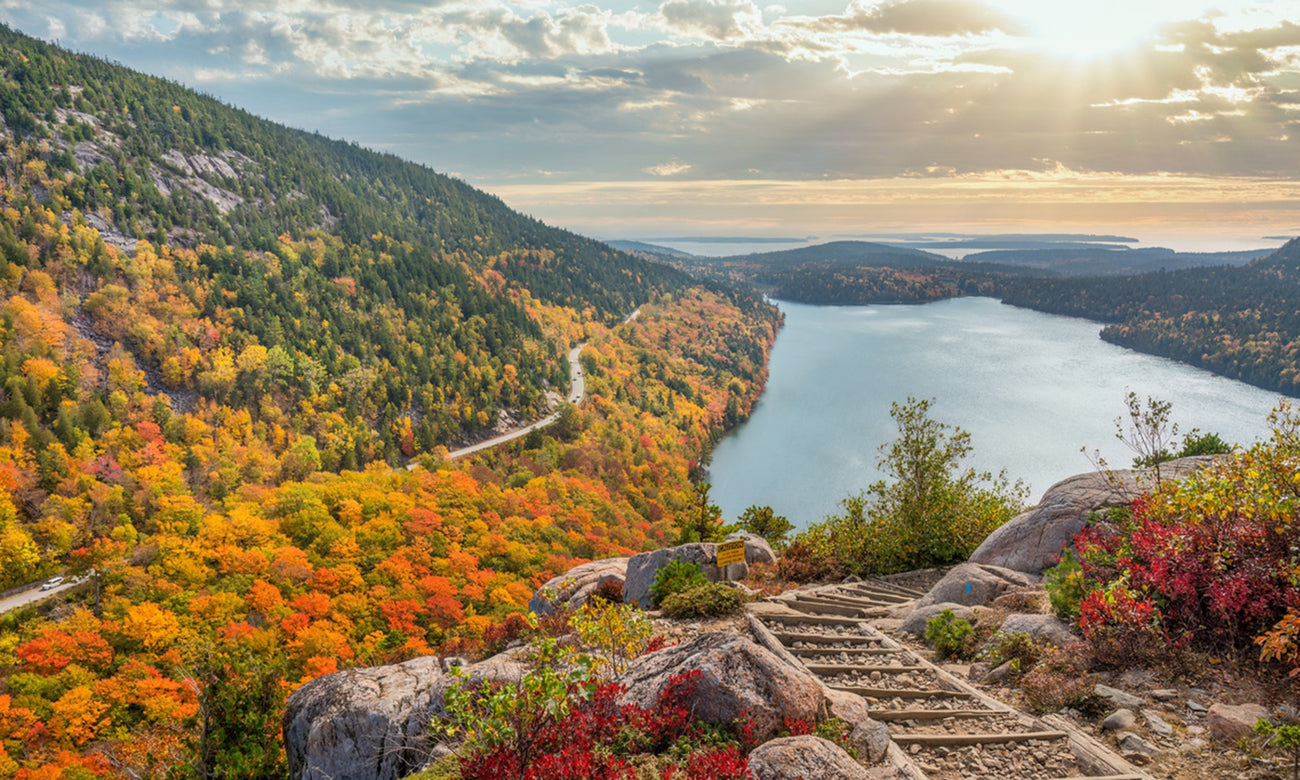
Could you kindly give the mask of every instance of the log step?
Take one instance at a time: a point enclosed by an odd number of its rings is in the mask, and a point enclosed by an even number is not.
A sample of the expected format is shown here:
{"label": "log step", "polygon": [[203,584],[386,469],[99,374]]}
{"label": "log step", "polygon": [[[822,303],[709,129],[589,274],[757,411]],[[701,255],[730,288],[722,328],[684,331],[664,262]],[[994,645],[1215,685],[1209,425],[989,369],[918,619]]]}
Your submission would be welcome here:
{"label": "log step", "polygon": [[928,747],[947,746],[960,746],[1015,743],[1038,740],[1047,741],[1068,739],[1069,735],[1065,732],[1056,731],[987,734],[933,734],[915,735],[895,734],[890,737],[901,746],[916,744]]}
{"label": "log step", "polygon": [[1150,780],[1146,776],[1138,774],[1112,774],[1114,775],[1096,776],[1074,776],[1059,778],[1054,778],[1051,780]]}
{"label": "log step", "polygon": [[857,598],[848,596],[816,594],[812,595],[796,594],[794,600],[810,603],[818,603],[834,605],[856,606],[866,608],[893,607],[897,603],[871,598]]}

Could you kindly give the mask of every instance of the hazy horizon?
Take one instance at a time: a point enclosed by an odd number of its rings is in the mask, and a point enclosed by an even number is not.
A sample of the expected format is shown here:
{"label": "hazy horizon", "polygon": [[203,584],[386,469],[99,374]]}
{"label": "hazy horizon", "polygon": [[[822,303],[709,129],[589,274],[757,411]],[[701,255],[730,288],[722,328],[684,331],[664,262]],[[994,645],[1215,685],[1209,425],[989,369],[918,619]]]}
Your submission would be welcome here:
{"label": "hazy horizon", "polygon": [[183,83],[262,117],[392,153],[456,176],[549,223],[590,235],[828,236],[864,232],[1099,232],[1129,234],[1172,248],[1250,248],[1256,237],[1300,234],[1300,32],[1294,0],[1094,0],[1090,3],[1025,0],[805,0],[762,6],[751,0],[245,0],[0,0],[0,20],[24,32]]}

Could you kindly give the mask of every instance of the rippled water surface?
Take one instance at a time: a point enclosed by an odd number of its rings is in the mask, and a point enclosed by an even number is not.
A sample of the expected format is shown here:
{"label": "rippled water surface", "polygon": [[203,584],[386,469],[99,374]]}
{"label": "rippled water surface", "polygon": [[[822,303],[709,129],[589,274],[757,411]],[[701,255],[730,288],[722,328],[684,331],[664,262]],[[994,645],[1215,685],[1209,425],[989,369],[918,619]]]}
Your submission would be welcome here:
{"label": "rippled water surface", "polygon": [[1171,361],[1134,352],[1100,341],[1100,324],[1014,308],[986,298],[967,298],[920,306],[825,307],[780,303],[787,320],[773,350],[768,387],[750,420],[717,445],[709,468],[714,498],[729,519],[751,504],[768,504],[801,527],[838,509],[838,501],[881,477],[875,468],[879,446],[897,434],[888,408],[909,395],[934,399],[933,417],[971,432],[975,453],[971,464],[981,470],[1006,469],[1008,476],[1029,482],[1033,501],[1056,480],[1093,468],[1079,448],[1100,449],[1112,466],[1128,465],[1132,455],[1115,438],[1114,419],[1122,413],[1125,389],[1171,401],[1180,430],[1215,431],[1229,441],[1248,442],[1267,435],[1266,417],[1278,399],[1277,395]]}

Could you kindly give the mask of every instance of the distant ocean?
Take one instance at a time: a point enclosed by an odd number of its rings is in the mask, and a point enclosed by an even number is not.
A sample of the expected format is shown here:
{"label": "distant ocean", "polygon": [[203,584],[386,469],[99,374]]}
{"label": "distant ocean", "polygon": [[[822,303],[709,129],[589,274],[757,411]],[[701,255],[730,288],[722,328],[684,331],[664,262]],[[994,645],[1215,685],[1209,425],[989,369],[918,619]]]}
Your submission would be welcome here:
{"label": "distant ocean", "polygon": [[[976,248],[968,246],[943,247],[902,240],[898,237],[875,237],[864,235],[851,237],[811,237],[804,239],[772,239],[713,237],[638,238],[637,240],[701,256],[717,257],[771,252],[802,248],[839,240],[869,241],[919,249],[953,259],[959,259],[969,254],[999,249],[1024,249],[1024,245],[1009,243],[1004,246],[983,246]],[[1181,252],[1209,252],[1238,251],[1279,247],[1286,241],[1279,237],[1247,238],[1220,236],[1207,243],[1203,236],[1174,236],[1170,235],[1126,244],[1113,244],[1117,248],[1127,247],[1132,249],[1162,247]]]}

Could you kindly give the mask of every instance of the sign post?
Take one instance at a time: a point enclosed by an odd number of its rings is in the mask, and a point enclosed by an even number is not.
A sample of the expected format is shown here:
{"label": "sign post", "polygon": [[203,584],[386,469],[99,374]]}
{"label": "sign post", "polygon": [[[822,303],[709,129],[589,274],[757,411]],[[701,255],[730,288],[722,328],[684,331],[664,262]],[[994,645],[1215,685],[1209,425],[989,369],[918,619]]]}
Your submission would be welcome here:
{"label": "sign post", "polygon": [[716,544],[716,564],[726,577],[726,567],[745,562],[745,543],[743,539],[737,539]]}

